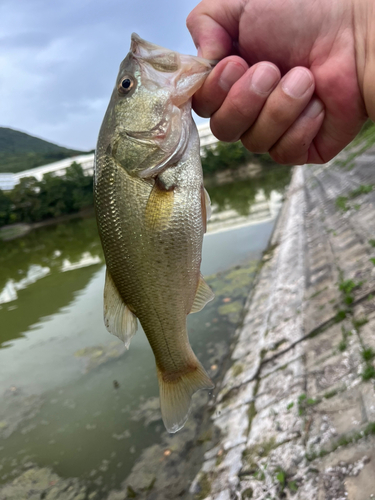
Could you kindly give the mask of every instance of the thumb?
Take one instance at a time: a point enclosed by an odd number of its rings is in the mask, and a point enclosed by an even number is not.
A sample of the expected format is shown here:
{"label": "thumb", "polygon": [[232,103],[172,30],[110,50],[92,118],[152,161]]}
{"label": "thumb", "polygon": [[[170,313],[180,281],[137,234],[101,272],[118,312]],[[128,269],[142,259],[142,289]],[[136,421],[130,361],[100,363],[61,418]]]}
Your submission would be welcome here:
{"label": "thumb", "polygon": [[202,4],[200,4],[188,15],[186,23],[198,51],[198,55],[201,57],[212,60],[220,60],[232,53],[233,49],[233,41],[231,37],[224,27],[218,22],[206,11],[202,9]]}

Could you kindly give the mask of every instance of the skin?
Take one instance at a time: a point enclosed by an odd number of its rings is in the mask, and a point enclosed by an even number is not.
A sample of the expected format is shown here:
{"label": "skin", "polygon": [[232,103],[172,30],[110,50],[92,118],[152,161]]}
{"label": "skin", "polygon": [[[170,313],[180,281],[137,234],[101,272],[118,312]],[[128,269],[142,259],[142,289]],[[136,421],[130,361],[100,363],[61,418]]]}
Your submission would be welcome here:
{"label": "skin", "polygon": [[218,139],[231,142],[240,139],[249,150],[255,153],[268,152],[278,163],[325,163],[343,149],[356,135],[367,118],[375,119],[375,63],[374,6],[370,0],[241,0],[204,0],[188,15],[187,24],[200,56],[220,60],[200,90],[195,94],[193,107],[199,115],[211,118],[211,129]]}

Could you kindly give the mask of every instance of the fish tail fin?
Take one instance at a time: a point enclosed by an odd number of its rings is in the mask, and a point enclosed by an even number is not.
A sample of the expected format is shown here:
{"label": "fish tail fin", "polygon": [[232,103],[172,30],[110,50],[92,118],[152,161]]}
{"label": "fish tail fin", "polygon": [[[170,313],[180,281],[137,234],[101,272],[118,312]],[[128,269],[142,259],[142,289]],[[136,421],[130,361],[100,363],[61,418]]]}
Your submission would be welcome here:
{"label": "fish tail fin", "polygon": [[213,389],[214,385],[203,367],[195,356],[194,366],[190,365],[188,369],[177,373],[163,373],[157,366],[157,371],[160,393],[160,404],[163,421],[168,432],[174,433],[181,429],[186,422],[189,413],[192,395],[199,390],[204,389]]}

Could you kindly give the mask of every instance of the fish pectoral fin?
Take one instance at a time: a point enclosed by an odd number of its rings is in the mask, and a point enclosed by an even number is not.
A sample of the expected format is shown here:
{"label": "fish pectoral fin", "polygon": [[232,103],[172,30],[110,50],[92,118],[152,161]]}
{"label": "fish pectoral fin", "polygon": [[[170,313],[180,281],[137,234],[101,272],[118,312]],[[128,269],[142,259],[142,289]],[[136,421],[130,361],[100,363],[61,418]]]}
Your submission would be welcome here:
{"label": "fish pectoral fin", "polygon": [[129,348],[130,342],[137,330],[137,318],[124,303],[110,274],[107,268],[104,291],[104,320],[107,330],[124,342],[127,349]]}
{"label": "fish pectoral fin", "polygon": [[215,296],[212,290],[209,286],[205,281],[201,274],[200,277],[197,289],[192,308],[189,314],[194,313],[201,311],[207,303],[214,299]]}
{"label": "fish pectoral fin", "polygon": [[163,373],[157,366],[157,371],[160,394],[160,404],[163,422],[168,432],[175,433],[183,427],[188,417],[190,408],[192,395],[199,390],[204,389],[213,389],[214,385],[204,369],[195,356],[195,354],[193,364],[184,371],[177,373]]}
{"label": "fish pectoral fin", "polygon": [[209,221],[211,217],[212,213],[211,202],[210,197],[206,189],[204,188],[203,187],[204,191],[205,202],[206,212],[206,220]]}
{"label": "fish pectoral fin", "polygon": [[211,201],[208,193],[202,184],[201,189],[201,204],[202,216],[202,220],[204,231],[205,233],[207,230],[207,221],[210,220],[211,216]]}
{"label": "fish pectoral fin", "polygon": [[167,228],[173,212],[174,202],[174,186],[168,187],[170,188],[165,187],[161,180],[157,177],[148,199],[145,211],[145,221],[148,228],[157,231],[161,231]]}

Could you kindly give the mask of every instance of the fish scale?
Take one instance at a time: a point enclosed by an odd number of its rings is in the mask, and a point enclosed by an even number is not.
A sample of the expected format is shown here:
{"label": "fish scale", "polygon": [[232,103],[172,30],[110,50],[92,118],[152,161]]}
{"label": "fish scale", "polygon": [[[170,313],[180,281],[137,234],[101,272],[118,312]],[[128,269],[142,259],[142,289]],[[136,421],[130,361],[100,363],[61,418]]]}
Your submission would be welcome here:
{"label": "fish scale", "polygon": [[191,56],[184,56],[145,41],[133,34],[130,52],[121,64],[115,87],[99,135],[96,156],[94,182],[94,194],[98,226],[107,266],[106,282],[104,293],[104,319],[108,330],[123,340],[128,347],[137,327],[137,317],[141,324],[155,356],[163,420],[169,432],[175,432],[183,426],[187,418],[193,392],[214,386],[190,347],[186,324],[187,314],[200,310],[214,296],[201,276],[200,269],[203,237],[205,229],[208,197],[204,192],[198,133],[191,116],[191,96],[203,82],[212,67],[207,61]]}

